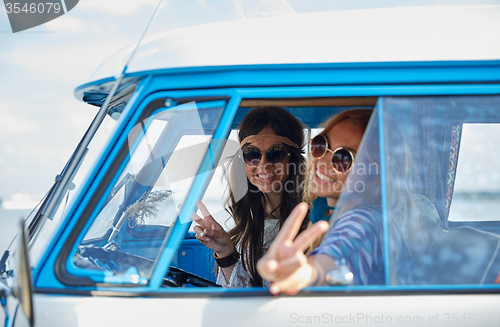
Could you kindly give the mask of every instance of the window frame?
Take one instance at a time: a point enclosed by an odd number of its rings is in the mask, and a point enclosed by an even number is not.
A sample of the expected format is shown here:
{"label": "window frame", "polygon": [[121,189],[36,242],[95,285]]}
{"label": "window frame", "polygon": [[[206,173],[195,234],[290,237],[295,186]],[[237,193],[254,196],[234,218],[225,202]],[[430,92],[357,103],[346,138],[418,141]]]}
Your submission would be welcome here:
{"label": "window frame", "polygon": [[[151,93],[141,101],[140,107],[134,111],[132,121],[137,122],[143,115],[148,99],[165,93],[170,98],[219,97],[224,97],[228,100],[220,121],[212,139],[225,139],[229,134],[231,125],[238,109],[242,99],[250,99],[267,98],[271,99],[282,98],[348,97],[415,96],[454,95],[492,95],[500,93],[500,84],[471,84],[449,85],[441,85],[408,85],[312,86],[302,87],[298,86],[282,87],[213,89],[169,91],[158,93]],[[72,285],[97,290],[108,291],[110,287],[125,286],[135,286],[135,292],[158,292],[169,296],[192,296],[196,294],[203,296],[218,296],[226,293],[231,296],[264,295],[270,295],[266,289],[254,289],[222,290],[218,289],[198,290],[183,290],[161,289],[160,286],[175,253],[179,247],[190,224],[180,225],[176,223],[158,261],[147,286],[86,283],[81,281]],[[339,294],[347,291],[358,293],[385,292],[389,293],[422,290],[422,286],[385,286],[327,287],[316,287],[307,289],[300,294]],[[208,174],[199,174],[194,182],[179,219],[184,219],[195,207],[195,201],[199,198],[206,187]],[[450,287],[425,287],[425,291],[468,292],[492,291],[497,293],[500,288],[482,287],[478,285],[462,285]],[[65,245],[57,256],[57,261],[53,260],[56,278],[65,272],[65,264],[70,258],[64,253],[69,254],[72,246]],[[85,216],[85,212],[94,210],[98,200],[92,199],[87,195],[86,200],[79,204],[75,204],[71,213],[77,216]],[[78,221],[67,225],[65,233],[70,240],[83,228],[85,221],[79,217]],[[91,190],[97,193],[98,184],[112,185],[107,177],[102,175],[92,183]],[[107,162],[103,167],[109,168],[112,160],[120,160],[119,150],[115,149],[109,156]],[[121,133],[120,139],[127,135],[125,128]],[[203,165],[209,164],[210,159],[206,157]],[[74,208],[78,208],[78,212],[74,212]],[[65,285],[71,286],[71,282]]]}

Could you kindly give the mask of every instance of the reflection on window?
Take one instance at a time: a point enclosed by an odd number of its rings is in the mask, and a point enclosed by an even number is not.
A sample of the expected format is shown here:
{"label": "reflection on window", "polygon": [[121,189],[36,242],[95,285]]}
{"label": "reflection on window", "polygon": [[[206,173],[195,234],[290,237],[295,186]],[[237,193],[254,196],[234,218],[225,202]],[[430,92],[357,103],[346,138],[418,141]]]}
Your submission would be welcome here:
{"label": "reflection on window", "polygon": [[[491,285],[500,282],[500,256],[498,250],[500,246],[500,204],[500,162],[498,158],[498,148],[500,137],[500,96],[437,96],[432,97],[384,98],[384,132],[386,152],[387,213],[390,235],[399,230],[403,232],[409,255],[390,243],[391,285]],[[394,129],[399,129],[405,137],[392,137]],[[400,161],[406,164],[391,168],[391,161]],[[405,178],[397,178],[395,171],[404,172]],[[403,198],[405,206],[397,204]]]}
{"label": "reflection on window", "polygon": [[[233,130],[230,134],[228,140],[231,140],[226,145],[221,156],[220,161],[213,173],[213,175],[202,199],[202,201],[217,222],[227,231],[234,227],[234,221],[224,207],[223,203],[227,194],[227,190],[228,182],[226,177],[224,174],[224,170],[228,160],[234,155],[236,155],[239,148],[239,144],[237,141],[237,131]],[[192,232],[195,225],[194,222],[190,229]]]}
{"label": "reflection on window", "polygon": [[62,216],[66,214],[73,199],[85,182],[90,170],[92,169],[92,165],[98,160],[99,153],[100,155],[117,124],[117,121],[106,115],[103,122],[99,127],[88,147],[88,151],[85,156],[72,181],[73,187],[67,190],[63,200],[60,204],[52,219],[45,219],[44,223],[34,242],[30,249],[30,259],[33,265],[38,261],[46,244],[52,239],[53,233],[61,219]]}
{"label": "reflection on window", "polygon": [[456,177],[454,195],[450,211],[449,221],[489,221],[491,220],[500,221],[500,155],[498,149],[500,145],[500,124],[488,123],[480,124],[464,124],[461,138]]}
{"label": "reflection on window", "polygon": [[169,230],[177,220],[180,206],[184,203],[206,154],[221,115],[225,100],[199,104],[190,103],[171,108],[159,108],[151,116],[140,121],[131,129],[127,140],[129,152],[123,162],[114,162],[115,167],[123,166],[110,192],[106,194],[101,207],[79,246],[73,260],[78,274],[85,273],[83,269],[100,270],[105,272],[105,282],[116,282],[146,283],[169,234]]}

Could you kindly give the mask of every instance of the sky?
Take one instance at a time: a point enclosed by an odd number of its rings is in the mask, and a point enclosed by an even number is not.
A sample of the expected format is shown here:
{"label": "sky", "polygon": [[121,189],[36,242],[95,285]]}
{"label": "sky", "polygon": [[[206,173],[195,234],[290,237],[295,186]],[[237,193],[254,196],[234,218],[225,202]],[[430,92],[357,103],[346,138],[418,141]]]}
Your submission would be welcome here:
{"label": "sky", "polygon": [[[0,197],[5,197],[17,191],[40,197],[50,188],[56,175],[60,172],[97,111],[97,108],[78,101],[73,95],[74,88],[88,81],[92,74],[104,60],[123,47],[138,40],[152,15],[159,1],[155,0],[80,0],[77,6],[68,13],[48,23],[22,32],[12,33],[4,6],[0,6]],[[439,4],[499,4],[500,0],[444,0],[440,1],[392,0],[346,1],[328,0],[275,0],[271,1],[257,0],[252,1],[242,0],[166,0],[161,13],[157,18],[150,33],[186,26],[243,17],[249,12],[248,6],[270,8],[282,12],[313,12],[320,9],[339,10],[380,7]],[[258,17],[259,11],[255,10],[249,16]]]}
{"label": "sky", "polygon": [[157,4],[156,0],[127,1],[113,0],[83,0],[72,10],[59,18],[40,26],[13,34],[4,7],[0,9],[0,197],[9,195],[16,191],[40,196],[44,194],[52,184],[55,177],[61,170],[96,113],[97,108],[76,100],[72,90],[79,85],[87,82],[94,71],[105,59],[124,46],[138,40]]}

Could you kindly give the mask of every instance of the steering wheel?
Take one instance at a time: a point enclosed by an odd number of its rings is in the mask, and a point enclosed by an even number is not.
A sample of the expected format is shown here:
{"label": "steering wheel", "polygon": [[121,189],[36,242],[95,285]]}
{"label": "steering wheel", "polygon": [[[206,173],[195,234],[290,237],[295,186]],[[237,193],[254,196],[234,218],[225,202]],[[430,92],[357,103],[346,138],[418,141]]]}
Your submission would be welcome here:
{"label": "steering wheel", "polygon": [[173,287],[169,285],[169,282],[173,281],[177,287],[181,287],[185,284],[191,284],[197,287],[221,287],[221,286],[209,280],[183,270],[174,266],[170,266],[167,276],[171,278],[172,280],[167,279],[169,278],[164,278],[164,282],[161,286]]}
{"label": "steering wheel", "polygon": [[[154,266],[155,261],[150,259],[116,250],[111,250],[90,245],[92,246],[79,246],[78,251],[79,259],[74,261],[76,265],[83,268],[97,268],[103,271],[102,263],[114,273],[124,273],[131,266],[135,267],[141,274],[148,274]],[[191,284],[198,287],[222,287],[211,281],[173,266],[170,266],[167,276],[163,281],[162,286],[167,287],[181,287],[185,284]],[[99,260],[102,264],[100,265],[95,260]],[[82,263],[82,258],[88,259]]]}

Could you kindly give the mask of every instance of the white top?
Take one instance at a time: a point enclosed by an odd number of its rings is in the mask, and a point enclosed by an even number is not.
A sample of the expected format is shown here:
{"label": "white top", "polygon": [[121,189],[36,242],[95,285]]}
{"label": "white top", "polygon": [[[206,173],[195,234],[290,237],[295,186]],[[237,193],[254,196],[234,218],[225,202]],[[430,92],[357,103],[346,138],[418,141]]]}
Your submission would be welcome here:
{"label": "white top", "polygon": [[[146,38],[129,66],[128,73],[149,70],[185,67],[295,63],[389,62],[394,61],[486,60],[500,59],[500,5],[484,6],[427,6],[366,9],[298,14],[294,13],[265,18],[252,18],[194,26],[173,30]],[[90,81],[116,76],[121,72],[135,44],[124,48],[112,56],[95,72]]]}
{"label": "white top", "polygon": [[[227,284],[221,268],[219,266],[218,272],[217,279],[216,283],[224,287],[245,288],[252,287],[250,280],[250,275],[244,268],[241,260],[238,260],[234,267],[228,283]],[[279,231],[279,219],[267,219],[266,217],[264,225],[264,255],[267,251],[267,250]],[[269,287],[269,283],[267,280],[263,280],[263,287]]]}

